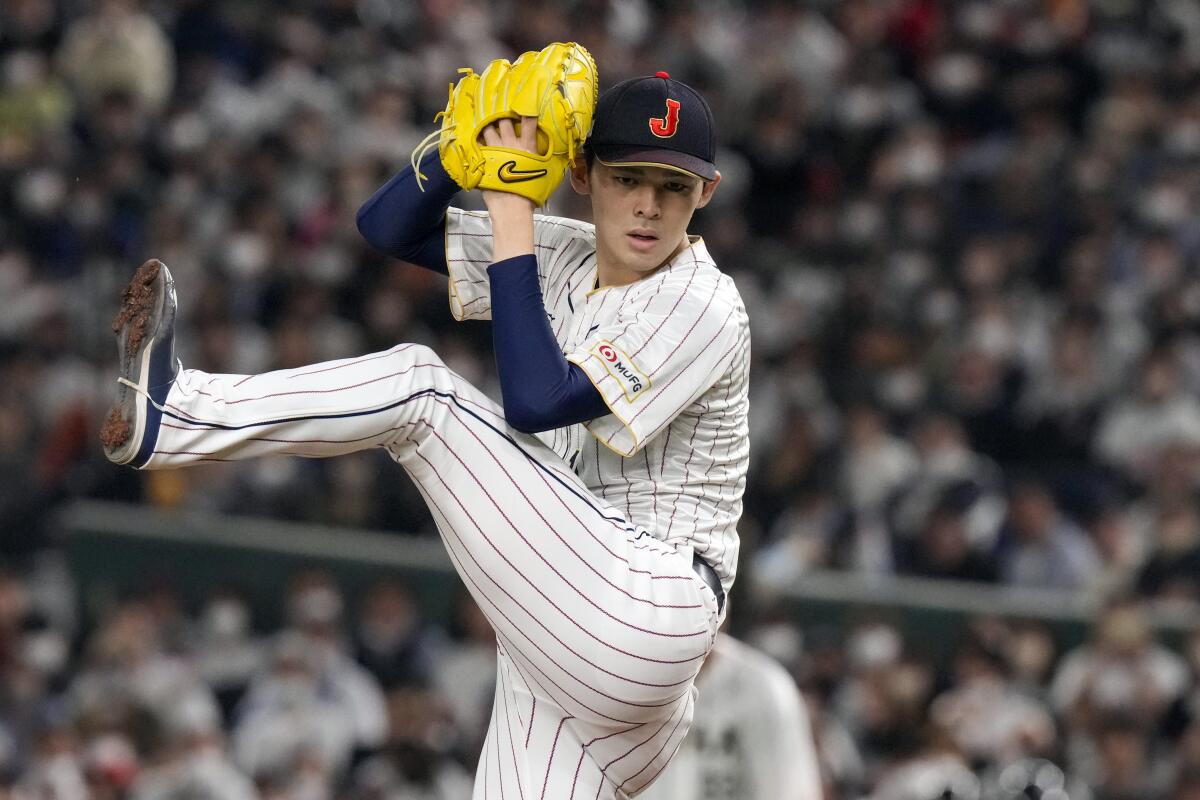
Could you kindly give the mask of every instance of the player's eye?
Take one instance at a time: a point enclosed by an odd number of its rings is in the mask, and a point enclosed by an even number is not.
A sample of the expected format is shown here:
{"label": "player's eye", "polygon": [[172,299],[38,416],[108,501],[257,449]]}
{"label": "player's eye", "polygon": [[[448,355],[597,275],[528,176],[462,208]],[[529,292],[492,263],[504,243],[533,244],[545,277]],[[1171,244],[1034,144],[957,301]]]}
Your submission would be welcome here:
{"label": "player's eye", "polygon": [[688,184],[677,182],[670,182],[665,184],[665,188],[669,191],[677,193],[682,193],[686,192],[691,188]]}
{"label": "player's eye", "polygon": [[614,179],[619,185],[629,187],[636,185],[636,179],[629,176],[619,175],[615,175]]}

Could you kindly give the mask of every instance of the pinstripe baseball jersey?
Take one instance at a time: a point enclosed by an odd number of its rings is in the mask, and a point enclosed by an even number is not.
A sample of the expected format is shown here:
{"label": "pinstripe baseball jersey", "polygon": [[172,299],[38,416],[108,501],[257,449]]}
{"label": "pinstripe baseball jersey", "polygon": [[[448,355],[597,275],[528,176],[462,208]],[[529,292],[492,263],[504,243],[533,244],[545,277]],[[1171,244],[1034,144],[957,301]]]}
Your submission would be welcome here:
{"label": "pinstripe baseball jersey", "polygon": [[[539,438],[571,465],[592,492],[625,512],[627,519],[674,547],[689,546],[714,567],[727,593],[735,577],[739,542],[737,530],[748,463],[748,378],[750,351],[747,313],[732,279],[720,272],[699,238],[651,276],[628,285],[597,288],[596,241],[592,224],[570,219],[535,215],[535,251],[544,306],[553,332],[566,358],[585,371],[613,413],[586,423],[539,434]],[[491,222],[487,213],[450,209],[447,214],[446,250],[451,312],[459,320],[490,318],[489,278],[492,245]]]}

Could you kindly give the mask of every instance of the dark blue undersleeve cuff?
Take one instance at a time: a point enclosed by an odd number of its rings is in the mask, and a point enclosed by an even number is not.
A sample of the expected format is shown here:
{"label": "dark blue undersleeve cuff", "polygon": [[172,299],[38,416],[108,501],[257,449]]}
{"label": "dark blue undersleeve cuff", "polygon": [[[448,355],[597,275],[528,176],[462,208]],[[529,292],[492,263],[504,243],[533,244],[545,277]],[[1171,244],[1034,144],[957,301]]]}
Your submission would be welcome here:
{"label": "dark blue undersleeve cuff", "polygon": [[356,213],[357,227],[364,239],[375,248],[388,255],[444,274],[448,272],[445,259],[445,212],[460,189],[444,170],[437,152],[433,151],[424,158],[419,167],[426,178],[423,192],[417,185],[416,177],[411,167],[406,167],[380,188]]}
{"label": "dark blue undersleeve cuff", "polygon": [[536,256],[529,254],[494,263],[488,269],[491,291],[491,307],[494,347],[506,419],[511,426],[523,432],[534,433],[587,421],[611,413],[603,399],[581,368],[567,361],[560,349],[547,318],[539,283]]}

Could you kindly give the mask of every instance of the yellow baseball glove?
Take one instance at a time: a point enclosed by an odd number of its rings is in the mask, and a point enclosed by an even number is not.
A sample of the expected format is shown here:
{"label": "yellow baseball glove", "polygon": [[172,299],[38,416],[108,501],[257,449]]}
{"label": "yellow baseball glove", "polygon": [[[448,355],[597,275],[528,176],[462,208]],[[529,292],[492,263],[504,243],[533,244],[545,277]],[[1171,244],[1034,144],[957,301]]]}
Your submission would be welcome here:
{"label": "yellow baseball glove", "polygon": [[[413,155],[413,165],[420,182],[419,160],[436,136],[441,161],[448,174],[465,190],[478,188],[512,192],[529,198],[542,206],[560,183],[590,131],[597,94],[598,79],[595,61],[584,47],[575,43],[554,43],[538,52],[525,52],[513,63],[500,59],[493,61],[479,75],[468,68],[458,70],[464,75],[451,87],[447,107],[440,115],[441,125]],[[482,129],[504,118],[512,119],[518,129],[522,117],[536,117],[538,153],[486,144],[481,140]]]}

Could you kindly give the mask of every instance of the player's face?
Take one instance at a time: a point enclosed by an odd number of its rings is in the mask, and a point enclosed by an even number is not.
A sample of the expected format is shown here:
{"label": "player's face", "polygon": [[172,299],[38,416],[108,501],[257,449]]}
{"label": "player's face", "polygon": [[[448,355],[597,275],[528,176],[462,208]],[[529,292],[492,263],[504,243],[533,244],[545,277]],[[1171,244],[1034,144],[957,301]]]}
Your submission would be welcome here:
{"label": "player's face", "polygon": [[577,192],[591,196],[601,283],[607,285],[630,283],[651,274],[688,246],[687,227],[695,210],[708,204],[720,180],[719,172],[714,180],[707,181],[665,168],[641,166],[608,166],[594,161],[590,170],[581,164],[572,170],[571,181]]}

